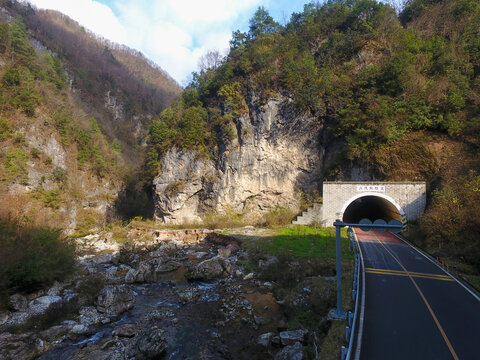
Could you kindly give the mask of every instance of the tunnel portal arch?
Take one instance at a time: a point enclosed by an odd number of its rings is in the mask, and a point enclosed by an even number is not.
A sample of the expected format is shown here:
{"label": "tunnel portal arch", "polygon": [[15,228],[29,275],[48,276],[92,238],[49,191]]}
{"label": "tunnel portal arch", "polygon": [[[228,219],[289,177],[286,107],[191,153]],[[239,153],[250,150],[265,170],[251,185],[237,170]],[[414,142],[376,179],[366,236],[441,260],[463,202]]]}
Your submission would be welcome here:
{"label": "tunnel portal arch", "polygon": [[[346,222],[359,220],[366,217],[372,217],[372,221],[378,217],[388,221],[393,219],[400,220],[404,224],[408,221],[416,220],[424,211],[426,204],[426,182],[382,182],[378,181],[364,182],[355,182],[341,181],[335,182],[323,181],[323,204],[319,205],[311,211],[306,211],[295,223],[306,223],[313,220],[320,219],[322,226],[332,226],[336,219],[342,219]],[[368,209],[378,209],[371,211]]]}
{"label": "tunnel portal arch", "polygon": [[397,220],[401,222],[405,222],[405,214],[401,207],[396,202],[393,198],[387,195],[376,193],[370,193],[366,193],[356,194],[345,202],[341,210],[342,220],[348,223],[358,223],[363,218],[369,218],[372,222],[378,219],[382,219],[387,222],[391,220]]}

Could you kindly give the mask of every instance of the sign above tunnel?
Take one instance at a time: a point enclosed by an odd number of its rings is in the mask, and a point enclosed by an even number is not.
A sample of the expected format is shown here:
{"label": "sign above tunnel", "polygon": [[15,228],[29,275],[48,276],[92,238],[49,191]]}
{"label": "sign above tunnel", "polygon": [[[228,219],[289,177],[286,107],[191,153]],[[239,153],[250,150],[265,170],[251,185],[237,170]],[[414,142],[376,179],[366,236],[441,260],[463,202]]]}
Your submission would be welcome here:
{"label": "sign above tunnel", "polygon": [[385,193],[386,189],[386,186],[384,185],[357,185],[357,192],[380,192]]}

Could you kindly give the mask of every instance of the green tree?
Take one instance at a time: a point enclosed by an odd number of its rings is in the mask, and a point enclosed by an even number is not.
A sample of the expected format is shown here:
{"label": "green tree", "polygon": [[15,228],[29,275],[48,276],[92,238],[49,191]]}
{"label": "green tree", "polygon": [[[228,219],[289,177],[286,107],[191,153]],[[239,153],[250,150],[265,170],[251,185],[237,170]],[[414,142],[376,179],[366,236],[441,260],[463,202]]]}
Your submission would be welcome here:
{"label": "green tree", "polygon": [[278,23],[274,21],[274,20],[269,14],[267,10],[262,6],[258,7],[258,8],[249,22],[249,32],[248,34],[250,39],[254,39],[264,34],[270,34],[278,31],[280,27]]}

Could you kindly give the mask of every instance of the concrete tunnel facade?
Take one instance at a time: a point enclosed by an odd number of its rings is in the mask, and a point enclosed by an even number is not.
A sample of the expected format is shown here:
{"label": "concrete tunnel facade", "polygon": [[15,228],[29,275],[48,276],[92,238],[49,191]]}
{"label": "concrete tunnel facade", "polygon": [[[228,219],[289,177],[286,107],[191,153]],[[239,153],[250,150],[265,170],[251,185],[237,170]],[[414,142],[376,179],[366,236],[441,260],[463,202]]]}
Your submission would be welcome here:
{"label": "concrete tunnel facade", "polygon": [[319,223],[323,226],[333,226],[334,221],[338,219],[348,222],[356,223],[363,218],[368,218],[373,221],[381,218],[387,222],[392,219],[399,220],[403,223],[417,219],[424,211],[426,204],[426,182],[323,182],[323,204],[316,204],[298,217],[294,224],[306,224]]}

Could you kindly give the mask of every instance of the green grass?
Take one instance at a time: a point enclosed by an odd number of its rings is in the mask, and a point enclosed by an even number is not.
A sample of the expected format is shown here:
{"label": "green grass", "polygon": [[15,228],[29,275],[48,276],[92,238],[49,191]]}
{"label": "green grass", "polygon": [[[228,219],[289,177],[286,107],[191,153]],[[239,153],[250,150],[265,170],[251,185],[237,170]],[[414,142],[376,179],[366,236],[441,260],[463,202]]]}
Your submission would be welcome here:
{"label": "green grass", "polygon": [[[335,258],[336,254],[335,232],[335,228],[319,228],[307,226],[297,226],[278,229],[274,236],[268,237],[256,244],[263,250],[273,255],[287,255],[298,258]],[[349,247],[346,231],[342,229],[342,233],[341,247],[343,259],[352,259],[353,255]]]}

